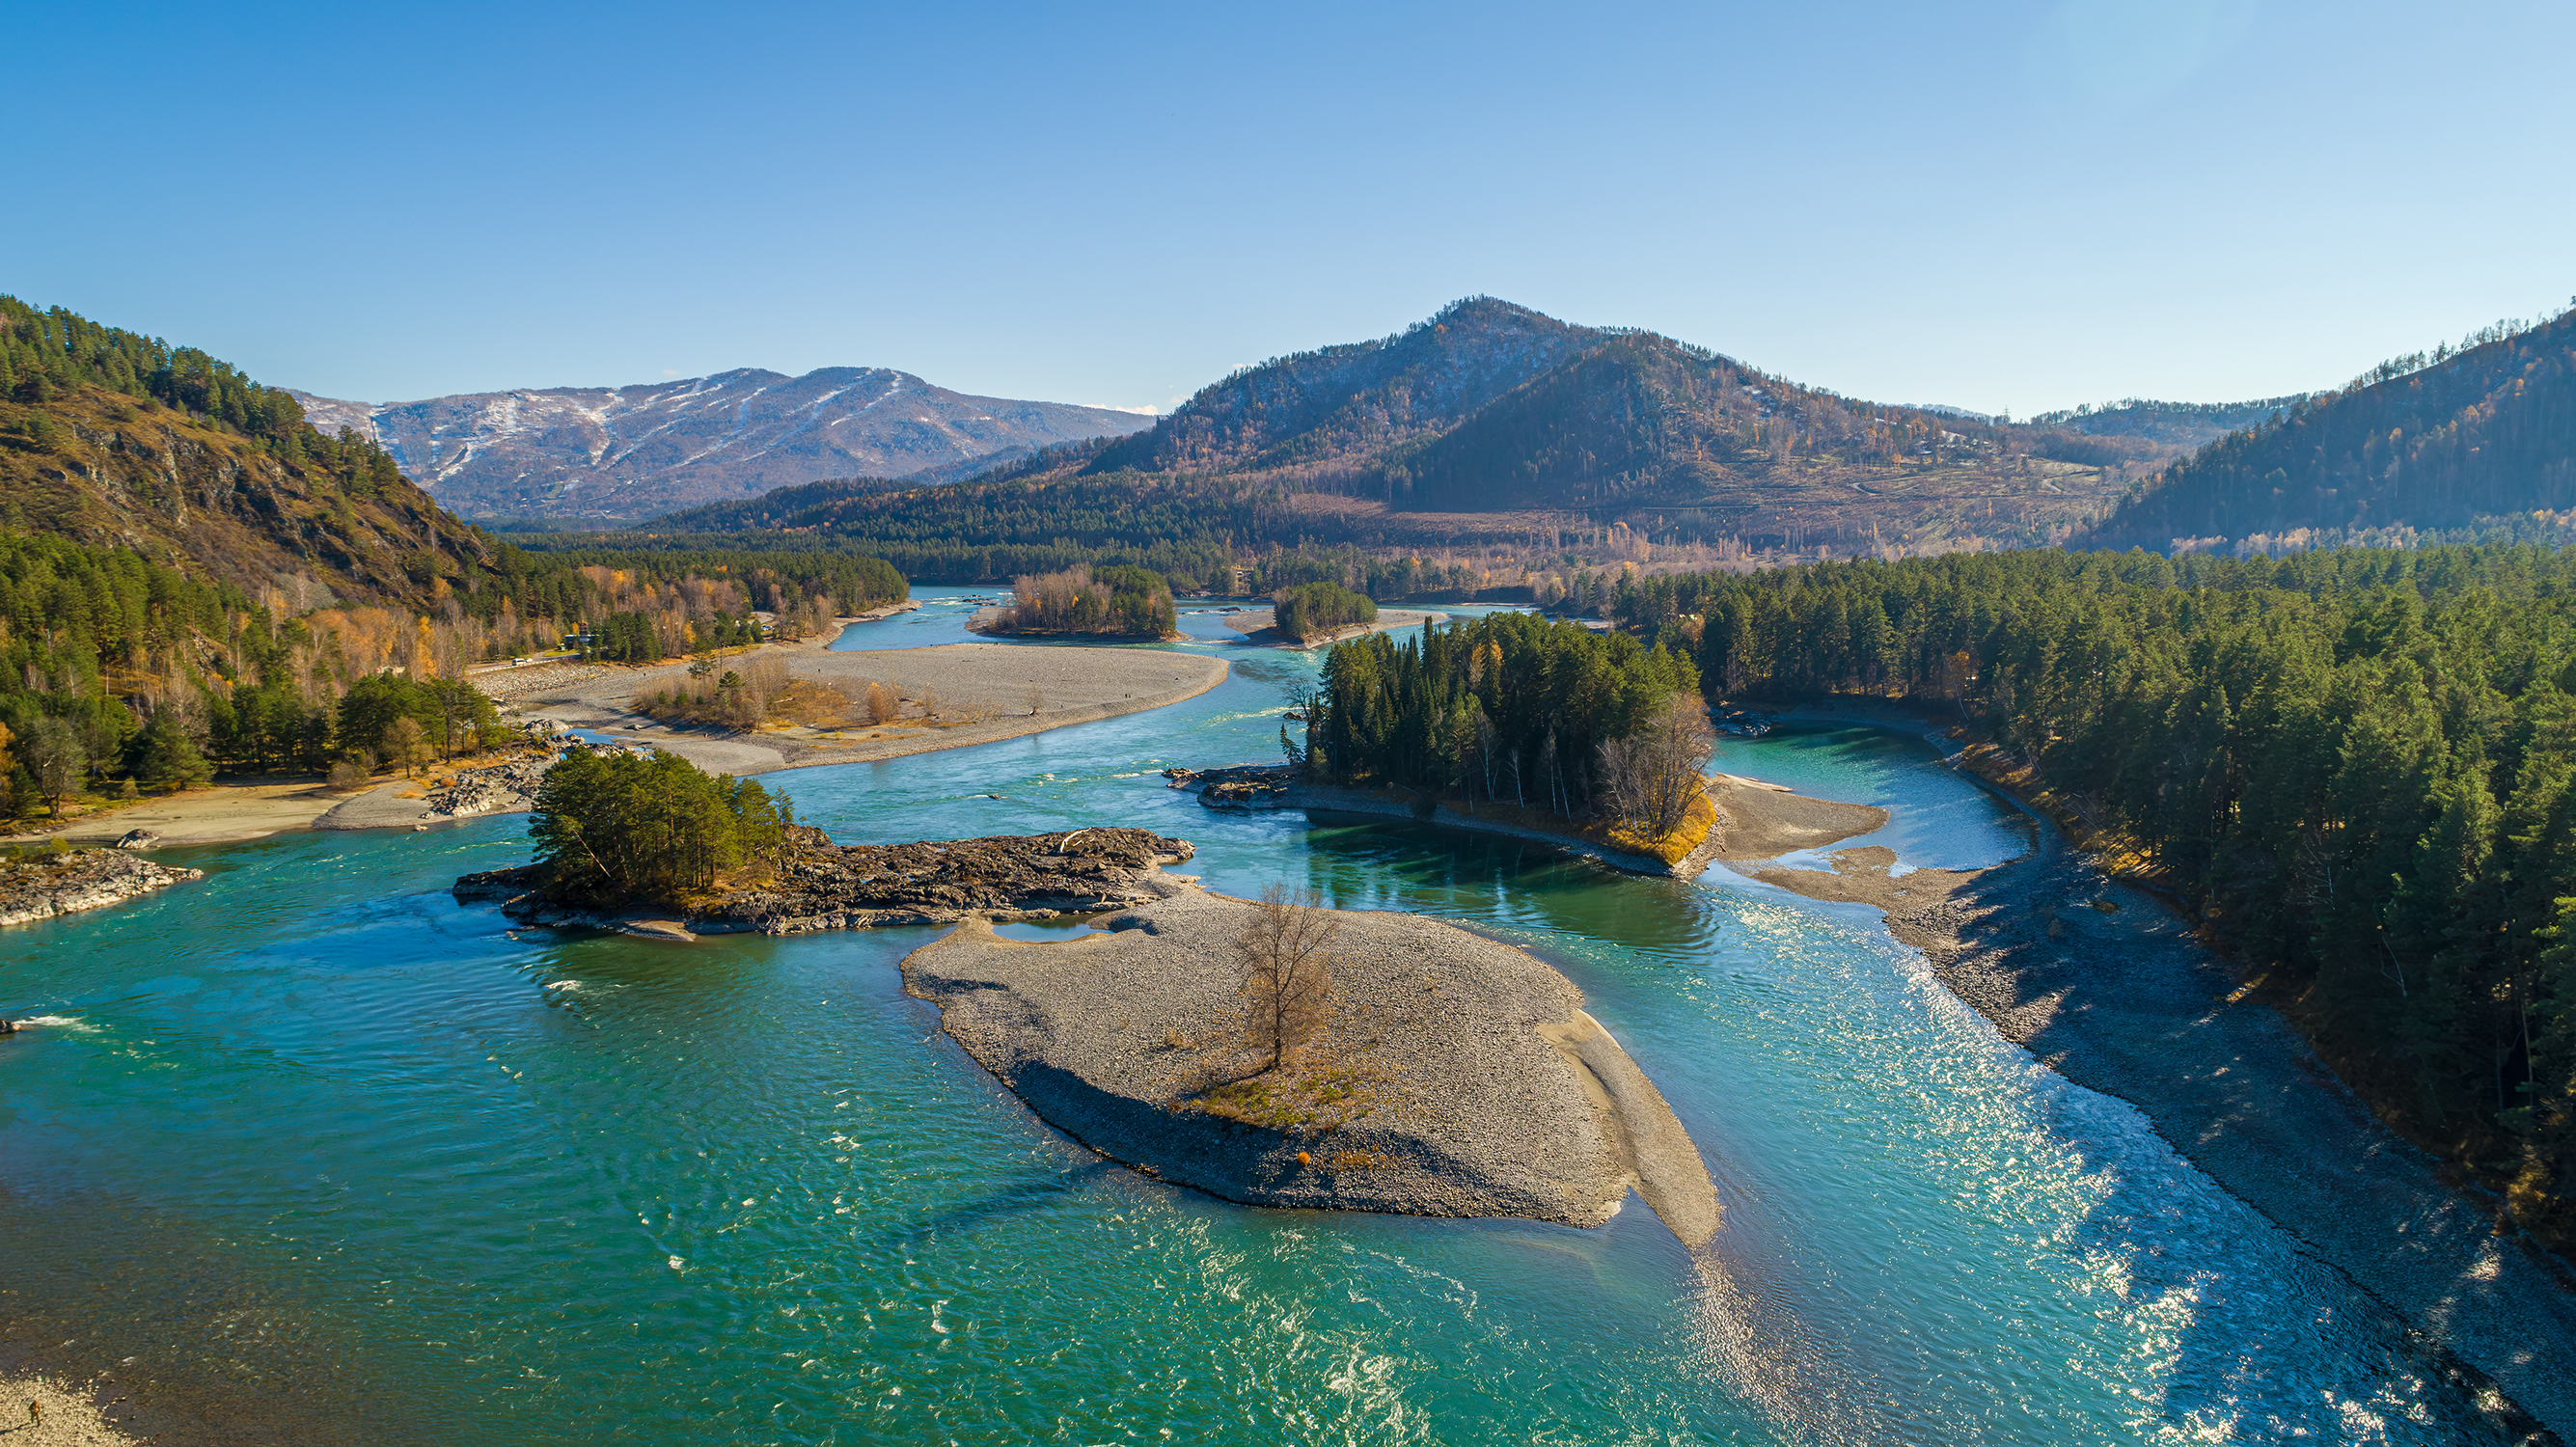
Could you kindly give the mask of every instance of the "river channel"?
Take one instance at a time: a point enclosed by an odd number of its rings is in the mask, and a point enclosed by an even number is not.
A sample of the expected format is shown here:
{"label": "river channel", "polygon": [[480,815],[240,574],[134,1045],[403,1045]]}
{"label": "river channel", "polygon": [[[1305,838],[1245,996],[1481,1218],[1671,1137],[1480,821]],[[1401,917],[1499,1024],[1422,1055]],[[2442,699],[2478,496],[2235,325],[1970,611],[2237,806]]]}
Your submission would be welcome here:
{"label": "river channel", "polygon": [[[1185,647],[1229,658],[1230,680],[1184,705],[967,749],[776,775],[803,817],[846,841],[952,837],[1121,823],[1195,840],[1193,872],[1229,894],[1308,884],[1342,907],[1423,911],[1523,942],[1558,964],[1667,1097],[1712,1166],[1727,1224],[1696,1259],[1634,1200],[1606,1229],[1263,1211],[1220,1202],[1106,1166],[1036,1122],[944,1037],[895,967],[929,930],[669,943],[521,930],[445,894],[455,875],[525,859],[523,817],[412,834],[299,834],[182,853],[208,880],[109,910],[0,933],[0,1010],[48,1022],[0,1044],[0,1349],[68,1370],[104,1369],[261,1440],[465,1443],[1833,1443],[2446,1442],[2495,1440],[2383,1311],[2175,1153],[2130,1106],[2063,1082],[1961,1005],[1866,910],[1817,904],[1719,870],[1695,883],[1629,877],[1540,848],[1384,821],[1209,813],[1158,771],[1275,758],[1282,702],[1316,675],[1312,657],[1236,645],[1216,614],[1192,613]],[[1847,730],[1728,741],[1718,767],[1894,810],[1881,842],[1912,865],[1987,866],[2027,848],[2026,825],[1906,738]],[[923,610],[851,629],[838,646],[870,650],[960,640],[966,592],[925,588]]]}

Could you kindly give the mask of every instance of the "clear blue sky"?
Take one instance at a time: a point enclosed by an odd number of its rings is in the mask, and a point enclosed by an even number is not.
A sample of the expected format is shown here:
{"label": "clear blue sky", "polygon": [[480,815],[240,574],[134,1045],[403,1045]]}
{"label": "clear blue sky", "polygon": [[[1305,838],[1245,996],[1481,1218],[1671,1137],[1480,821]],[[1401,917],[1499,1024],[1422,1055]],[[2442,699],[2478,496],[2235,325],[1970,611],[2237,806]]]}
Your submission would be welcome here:
{"label": "clear blue sky", "polygon": [[273,382],[375,401],[517,386],[628,384],[744,366],[892,365],[964,391],[1165,409],[1238,363],[1395,330],[1459,296],[1487,292],[1580,322],[1645,326],[1853,396],[2029,412],[2130,394],[2215,401],[2335,385],[2374,362],[2576,294],[2576,6],[2101,0],[1946,5],[1407,5],[14,5],[10,14],[8,223],[0,231],[0,290],[202,346]]}

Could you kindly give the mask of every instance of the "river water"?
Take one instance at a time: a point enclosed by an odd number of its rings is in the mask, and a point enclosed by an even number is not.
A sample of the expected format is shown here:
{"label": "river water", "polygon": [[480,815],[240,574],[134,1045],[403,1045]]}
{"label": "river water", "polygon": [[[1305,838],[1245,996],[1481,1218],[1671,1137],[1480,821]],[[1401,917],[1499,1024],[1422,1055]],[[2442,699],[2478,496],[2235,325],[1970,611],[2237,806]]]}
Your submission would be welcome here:
{"label": "river water", "polygon": [[[1720,871],[1695,884],[1627,877],[1538,848],[1394,823],[1210,814],[1157,771],[1274,758],[1281,701],[1315,674],[1306,656],[1236,647],[1210,614],[1188,615],[1189,648],[1229,657],[1232,678],[1188,704],[975,748],[772,777],[841,840],[893,841],[1122,823],[1191,838],[1211,886],[1311,885],[1343,907],[1413,909],[1505,935],[1555,960],[1662,1090],[1708,1159],[1728,1215],[1714,1247],[1696,1260],[1636,1201],[1605,1229],[1262,1211],[1222,1203],[1102,1164],[1038,1124],[942,1036],[895,966],[929,930],[671,944],[520,930],[443,892],[456,874],[524,859],[523,818],[392,835],[300,834],[188,854],[209,880],[99,913],[0,933],[0,1009],[50,1022],[0,1044],[0,1337],[68,1368],[100,1368],[295,1441],[468,1443],[2068,1443],[2497,1441],[2379,1308],[2175,1154],[2131,1107],[2063,1082],[1958,1004],[1865,910],[1816,904]],[[1728,742],[1719,766],[1896,811],[1877,841],[1916,865],[1988,865],[2026,847],[2023,824],[1906,739],[1852,730]],[[874,649],[962,639],[963,590],[926,589],[923,611],[851,629],[839,646]]]}

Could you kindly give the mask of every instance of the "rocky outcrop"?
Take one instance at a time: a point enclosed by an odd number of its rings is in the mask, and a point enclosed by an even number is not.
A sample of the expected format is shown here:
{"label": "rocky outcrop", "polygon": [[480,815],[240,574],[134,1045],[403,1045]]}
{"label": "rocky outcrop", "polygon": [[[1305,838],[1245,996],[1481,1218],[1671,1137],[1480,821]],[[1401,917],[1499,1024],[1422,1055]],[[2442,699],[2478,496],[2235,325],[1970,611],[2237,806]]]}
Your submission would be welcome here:
{"label": "rocky outcrop", "polygon": [[1191,858],[1193,845],[1138,829],[1096,828],[1053,834],[883,845],[836,846],[819,830],[800,828],[793,857],[771,881],[683,911],[639,901],[631,905],[564,902],[546,897],[551,868],[543,864],[465,875],[452,888],[460,903],[498,903],[505,915],[525,923],[615,927],[642,917],[679,915],[692,933],[752,932],[786,934],[887,925],[950,923],[972,916],[1024,919],[1106,911],[1166,897],[1182,887],[1159,868]]}
{"label": "rocky outcrop", "polygon": [[1285,794],[1297,780],[1297,771],[1284,764],[1235,766],[1201,771],[1170,767],[1162,771],[1173,787],[1196,792],[1204,808],[1239,813],[1285,806]]}
{"label": "rocky outcrop", "polygon": [[203,879],[201,870],[157,863],[116,849],[86,849],[55,853],[40,853],[16,858],[0,857],[0,925],[25,923],[110,905],[173,885]]}
{"label": "rocky outcrop", "polygon": [[507,764],[459,772],[450,786],[427,796],[425,814],[436,818],[460,818],[493,813],[522,812],[530,810],[544,775],[557,756],[519,760]]}

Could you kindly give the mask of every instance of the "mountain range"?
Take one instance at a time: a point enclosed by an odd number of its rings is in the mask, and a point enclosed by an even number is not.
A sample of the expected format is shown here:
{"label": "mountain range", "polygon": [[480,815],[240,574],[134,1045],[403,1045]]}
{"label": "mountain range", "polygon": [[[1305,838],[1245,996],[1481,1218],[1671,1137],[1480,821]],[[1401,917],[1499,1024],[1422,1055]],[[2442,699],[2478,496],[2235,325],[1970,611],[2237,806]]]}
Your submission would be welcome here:
{"label": "mountain range", "polygon": [[738,372],[657,387],[502,393],[367,407],[261,386],[201,352],[0,297],[0,524],[126,549],[261,593],[419,604],[482,576],[500,545],[450,512],[633,519],[672,497],[717,499],[660,518],[654,548],[710,533],[798,535],[792,546],[875,553],[915,576],[987,579],[1082,561],[1139,561],[1211,579],[1253,554],[1482,557],[1486,571],[1571,566],[1573,557],[1702,566],[1727,558],[2041,545],[2278,548],[2496,533],[2566,540],[2576,512],[2576,313],[2478,332],[2460,347],[2396,360],[2330,392],[2219,405],[2132,401],[2012,423],[1943,409],[1870,403],[1794,382],[1648,331],[1577,326],[1491,298],[1469,298],[1396,335],[1275,359],[1219,379],[1167,417],[967,397],[892,371]]}
{"label": "mountain range", "polygon": [[607,388],[522,389],[373,404],[292,392],[312,421],[327,432],[346,427],[384,447],[405,471],[461,517],[629,521],[823,478],[942,473],[1074,440],[1131,432],[1150,425],[1150,416],[1109,409],[958,394],[891,368],[821,368],[797,377],[752,368],[660,384]]}
{"label": "mountain range", "polygon": [[1616,525],[1643,539],[1763,552],[1927,551],[2041,545],[2274,550],[2339,542],[2405,543],[2423,534],[2543,536],[2575,531],[2576,417],[2576,309],[2538,323],[2501,323],[2450,347],[2386,363],[2339,389],[2217,405],[2131,400],[2011,422],[1950,408],[1875,404],[1792,381],[1649,331],[1577,326],[1492,298],[1469,298],[1397,335],[1274,359],[1224,377],[1148,428],[1117,439],[1038,449],[964,480],[962,493],[867,479],[829,481],[665,519],[673,530],[779,530],[837,536],[853,546],[896,549],[933,568],[1002,569],[1072,545],[1141,559],[1168,545],[1393,549],[1514,546],[1535,553]]}
{"label": "mountain range", "polygon": [[[944,537],[963,546],[1042,537],[1041,517],[1076,497],[1047,491],[1081,480],[1079,512],[1124,535],[1122,516],[1167,515],[1178,492],[1207,490],[1225,531],[1254,546],[1293,546],[1302,540],[1384,548],[1584,532],[1616,523],[1650,537],[1766,548],[1812,546],[1939,548],[2051,543],[2088,524],[2146,470],[2187,450],[2170,415],[2126,431],[2121,417],[2088,413],[2083,427],[1985,422],[1945,410],[1864,402],[1793,382],[1649,331],[1577,326],[1498,299],[1473,297],[1393,336],[1273,359],[1224,377],[1148,428],[1115,440],[1041,450],[970,480],[977,503],[873,480],[818,484],[666,517],[670,530],[784,529],[838,534],[861,546]],[[1241,536],[1254,492],[1285,500],[1258,510],[1258,535]]]}

